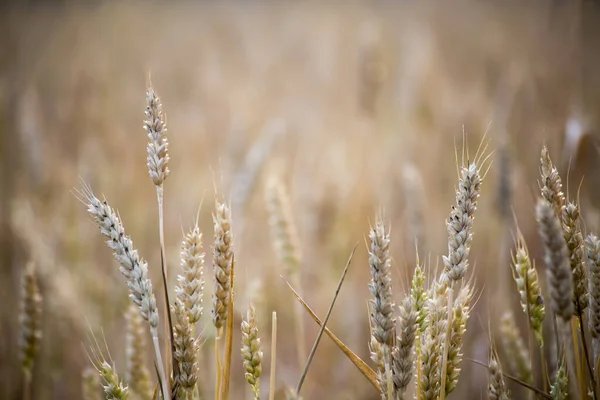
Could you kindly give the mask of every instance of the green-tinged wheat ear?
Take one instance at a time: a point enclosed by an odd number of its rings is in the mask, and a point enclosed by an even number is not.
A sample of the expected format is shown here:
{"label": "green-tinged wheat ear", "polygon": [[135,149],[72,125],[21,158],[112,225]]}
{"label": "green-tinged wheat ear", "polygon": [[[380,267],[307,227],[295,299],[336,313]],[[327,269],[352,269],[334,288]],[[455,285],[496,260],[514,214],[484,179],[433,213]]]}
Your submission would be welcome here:
{"label": "green-tinged wheat ear", "polygon": [[588,260],[589,289],[590,299],[588,319],[590,332],[593,339],[594,357],[594,365],[597,365],[600,348],[600,241],[596,235],[591,234],[586,237],[585,243]]}
{"label": "green-tinged wheat ear", "polygon": [[547,272],[550,293],[552,302],[552,307],[554,314],[565,322],[569,321],[574,310],[572,299],[573,299],[573,285],[567,247],[562,232],[560,222],[551,205],[547,200],[539,199],[536,210],[540,235],[542,239],[545,251],[545,261],[548,273]]}
{"label": "green-tinged wheat ear", "polygon": [[413,305],[413,301],[411,296],[406,296],[400,307],[400,318],[398,326],[399,332],[396,342],[396,346],[392,349],[392,373],[394,388],[394,394],[397,400],[404,399],[404,394],[409,384],[414,372],[414,364],[415,360],[414,351],[414,345],[418,327],[417,320],[417,313]]}
{"label": "green-tinged wheat ear", "polygon": [[153,394],[153,386],[151,381],[149,372],[144,361],[144,355],[146,352],[146,339],[144,325],[139,311],[135,305],[131,303],[126,312],[126,370],[125,379],[132,391],[136,393],[143,399],[151,399]]}
{"label": "green-tinged wheat ear", "polygon": [[588,295],[586,265],[586,257],[584,241],[580,226],[580,211],[578,205],[570,201],[564,208],[562,219],[563,234],[569,251],[569,258],[573,279],[573,286],[574,292],[573,301],[576,313],[581,313],[588,307]]}
{"label": "green-tinged wheat ear", "polygon": [[421,266],[417,263],[413,275],[411,287],[411,294],[414,311],[417,313],[417,320],[419,336],[426,330],[426,317],[427,313],[426,309],[426,305],[428,298],[428,292],[426,291],[424,286],[425,282],[425,275]]}
{"label": "green-tinged wheat ear", "polygon": [[427,328],[423,336],[421,344],[421,376],[419,384],[419,389],[422,400],[432,400],[439,398],[441,387],[441,369],[443,350],[443,345],[445,340],[447,327],[447,304],[448,292],[446,284],[434,282],[426,306],[427,312],[427,316],[426,320]]}
{"label": "green-tinged wheat ear", "polygon": [[551,387],[550,394],[553,400],[566,400],[568,397],[568,376],[566,372],[566,367],[564,361],[559,368],[556,375],[555,379]]}
{"label": "green-tinged wheat ear", "polygon": [[503,376],[502,369],[500,364],[496,353],[492,351],[488,367],[488,400],[510,400],[510,393],[507,387]]}
{"label": "green-tinged wheat ear", "polygon": [[34,264],[31,261],[26,267],[22,280],[21,288],[20,325],[20,335],[19,340],[21,367],[28,379],[30,379],[34,361],[38,353],[42,334],[41,329],[42,303],[42,299],[38,285]]}
{"label": "green-tinged wheat ear", "polygon": [[213,324],[218,329],[222,328],[226,321],[230,304],[231,273],[233,258],[233,233],[231,223],[231,212],[228,204],[224,203],[217,203],[215,212],[213,216],[214,228],[214,237],[213,260],[214,271],[215,293],[213,296]]}
{"label": "green-tinged wheat ear", "polygon": [[182,242],[180,254],[181,262],[181,275],[177,276],[178,285],[175,289],[177,297],[185,307],[186,313],[190,322],[192,325],[199,321],[203,312],[203,294],[204,282],[203,277],[204,259],[205,255],[202,246],[202,235],[196,222],[192,230],[186,234]]}
{"label": "green-tinged wheat ear", "polygon": [[514,319],[512,312],[508,311],[502,315],[500,325],[500,340],[503,352],[506,356],[508,362],[509,372],[514,375],[519,379],[529,384],[533,384],[533,377],[529,358],[529,354]]}
{"label": "green-tinged wheat ear", "polygon": [[174,316],[173,332],[174,348],[173,357],[174,361],[177,365],[178,376],[175,377],[176,381],[175,383],[179,385],[179,390],[177,394],[177,399],[185,399],[186,394],[192,392],[196,384],[198,377],[198,366],[197,359],[199,348],[197,340],[193,336],[192,327],[188,318],[185,306],[177,299],[172,307],[172,311]]}
{"label": "green-tinged wheat ear", "polygon": [[101,386],[100,378],[97,371],[91,367],[86,367],[82,372],[82,379],[81,383],[82,397],[83,400],[100,400],[101,398],[100,392]]}
{"label": "green-tinged wheat ear", "polygon": [[247,312],[246,317],[242,322],[241,326],[242,338],[242,344],[241,351],[245,373],[245,377],[251,388],[255,399],[260,399],[260,378],[262,370],[262,360],[263,356],[260,339],[258,333],[258,327],[256,322],[254,305],[250,305]]}
{"label": "green-tinged wheat ear", "polygon": [[462,347],[464,335],[466,331],[466,326],[470,313],[470,304],[472,297],[472,288],[467,284],[461,288],[454,302],[452,311],[453,315],[449,341],[449,348],[447,362],[446,387],[445,385],[446,396],[453,392],[456,387],[461,370],[460,365],[462,361]]}
{"label": "green-tinged wheat ear", "polygon": [[552,162],[547,148],[544,144],[542,148],[540,162],[540,172],[541,178],[540,187],[542,196],[551,206],[558,217],[561,218],[565,201],[565,197],[562,191],[562,182],[559,174],[556,168]]}
{"label": "green-tinged wheat ear", "polygon": [[530,259],[527,247],[524,239],[519,232],[516,250],[512,257],[513,277],[516,283],[521,299],[521,305],[524,313],[529,316],[529,322],[532,330],[540,346],[543,347],[543,323],[545,316],[545,307],[539,284],[538,274]]}
{"label": "green-tinged wheat ear", "polygon": [[126,400],[129,396],[129,390],[127,386],[121,381],[114,368],[114,367],[104,360],[99,366],[99,374],[103,382],[103,386],[106,400]]}

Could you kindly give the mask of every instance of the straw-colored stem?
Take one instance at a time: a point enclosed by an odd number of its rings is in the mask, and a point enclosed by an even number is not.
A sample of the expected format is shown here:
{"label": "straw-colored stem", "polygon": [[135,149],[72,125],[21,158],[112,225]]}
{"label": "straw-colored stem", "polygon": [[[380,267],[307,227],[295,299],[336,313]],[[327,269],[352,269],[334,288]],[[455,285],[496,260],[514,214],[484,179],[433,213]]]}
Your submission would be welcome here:
{"label": "straw-colored stem", "polygon": [[440,378],[441,387],[440,390],[440,400],[444,400],[445,398],[446,383],[447,367],[447,361],[449,348],[449,344],[452,326],[453,313],[451,312],[452,308],[453,300],[453,289],[454,281],[451,281],[448,290],[448,298],[447,313],[448,317],[442,358],[442,368]]}
{"label": "straw-colored stem", "polygon": [[27,370],[26,370],[24,374],[23,385],[23,400],[30,400],[31,398],[31,394],[32,386],[31,384],[32,380],[32,376],[31,371]]}
{"label": "straw-colored stem", "polygon": [[215,341],[215,346],[216,372],[215,395],[215,400],[220,400],[220,392],[221,382],[222,376],[221,378],[222,369],[220,357],[220,340],[222,332],[222,329],[218,329],[216,334]]}
{"label": "straw-colored stem", "polygon": [[153,339],[153,343],[155,351],[157,367],[159,378],[161,382],[163,395],[163,399],[166,400],[171,399],[170,384],[166,377],[163,363],[161,353],[158,335],[158,328],[151,328],[151,332]]}
{"label": "straw-colored stem", "polygon": [[231,274],[231,282],[229,292],[230,303],[228,310],[225,341],[225,356],[221,392],[220,400],[228,400],[230,383],[232,351],[233,331],[233,325],[234,315],[233,316],[234,305],[235,260],[235,258],[232,259]]}
{"label": "straw-colored stem", "polygon": [[583,327],[583,316],[582,311],[578,308],[577,314],[577,318],[580,332],[583,351],[583,355],[585,360],[585,363],[589,373],[592,382],[593,394],[593,398],[597,400],[598,398],[597,388],[596,381],[593,370],[591,364],[587,343],[585,336],[585,333]]}
{"label": "straw-colored stem", "polygon": [[579,388],[581,396],[583,396],[586,394],[585,385],[585,380],[583,374],[581,361],[579,351],[579,346],[577,336],[576,318],[572,316],[571,320],[571,324],[573,347],[577,378],[579,384]]}
{"label": "straw-colored stem", "polygon": [[543,391],[546,392],[549,390],[548,386],[549,376],[548,378],[548,373],[547,362],[544,350],[543,348],[540,348],[540,352],[542,368],[542,383]]}
{"label": "straw-colored stem", "polygon": [[[157,185],[156,188],[158,208],[159,230],[159,237],[161,253],[161,264],[162,272],[165,282],[165,289],[168,285],[168,279],[166,263],[166,256],[164,234],[164,218],[163,205],[164,201],[163,190],[163,185]],[[168,317],[164,318],[165,356],[165,370],[170,372],[170,359],[169,355],[171,354],[170,331],[171,331]],[[170,313],[170,307],[167,300],[167,293],[165,293],[164,302],[164,307],[165,313]]]}
{"label": "straw-colored stem", "polygon": [[275,400],[276,382],[276,353],[277,331],[277,316],[275,311],[273,311],[272,316],[272,323],[271,344],[270,379],[269,400]]}

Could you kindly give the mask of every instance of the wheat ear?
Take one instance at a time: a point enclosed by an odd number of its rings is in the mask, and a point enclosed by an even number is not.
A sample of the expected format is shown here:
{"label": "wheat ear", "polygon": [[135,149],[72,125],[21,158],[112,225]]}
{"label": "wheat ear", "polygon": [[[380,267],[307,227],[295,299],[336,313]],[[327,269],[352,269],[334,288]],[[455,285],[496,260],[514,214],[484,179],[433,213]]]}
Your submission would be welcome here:
{"label": "wheat ear", "polygon": [[241,351],[246,380],[250,386],[254,395],[254,399],[257,400],[260,398],[260,378],[262,370],[262,365],[263,353],[261,349],[261,343],[259,338],[254,306],[250,305],[247,312],[246,317],[241,323],[242,341]]}
{"label": "wheat ear", "polygon": [[128,399],[129,395],[129,389],[120,379],[113,366],[104,360],[99,366],[99,374],[103,381],[103,386],[106,400],[124,400]]}
{"label": "wheat ear", "polygon": [[545,307],[539,284],[538,274],[530,259],[528,250],[524,239],[520,232],[519,233],[516,250],[512,256],[513,277],[516,283],[521,299],[521,305],[524,313],[528,316],[530,327],[533,331],[537,341],[541,348],[544,345],[543,336],[543,323],[545,316]]}
{"label": "wheat ear", "polygon": [[166,399],[170,398],[169,384],[167,382],[158,339],[158,329],[159,317],[151,282],[148,276],[148,265],[138,254],[133,245],[131,238],[125,234],[125,230],[118,216],[106,201],[100,201],[94,194],[88,185],[83,184],[82,188],[79,192],[80,200],[87,205],[87,209],[94,219],[102,234],[108,239],[105,243],[114,251],[113,255],[119,264],[121,273],[126,277],[131,299],[140,309],[142,318],[148,322],[152,336],[156,357],[156,362],[160,380],[162,385],[163,395]]}
{"label": "wheat ear", "polygon": [[510,393],[506,385],[500,364],[496,352],[492,350],[488,367],[488,396],[489,400],[510,400]]}
{"label": "wheat ear", "polygon": [[143,321],[137,308],[132,302],[129,306],[125,315],[126,319],[126,369],[125,380],[131,388],[131,390],[139,395],[143,399],[151,399],[153,392],[153,386],[150,379],[150,375],[144,361],[144,356],[146,349],[146,339],[144,330]]}
{"label": "wheat ear", "polygon": [[586,248],[588,260],[589,278],[589,285],[590,303],[588,324],[593,341],[594,357],[594,366],[598,365],[598,361],[600,349],[600,240],[596,235],[590,234],[586,238]]}
{"label": "wheat ear", "polygon": [[418,315],[413,304],[412,296],[406,296],[400,307],[399,334],[396,341],[397,344],[392,351],[392,370],[395,396],[396,400],[402,400],[406,390],[414,372],[414,347],[418,326],[417,320]]}
{"label": "wheat ear", "polygon": [[189,320],[186,308],[181,301],[176,300],[172,310],[174,317],[173,331],[174,349],[174,363],[176,363],[178,375],[174,377],[175,383],[178,387],[177,398],[185,400],[186,396],[192,393],[198,378],[198,368],[197,358],[199,347],[196,338],[194,338],[192,327]]}
{"label": "wheat ear", "polygon": [[554,211],[551,204],[547,200],[539,199],[536,209],[540,235],[544,244],[545,254],[545,261],[548,272],[548,279],[553,312],[565,322],[569,321],[574,309],[572,300],[573,296],[573,288],[572,275],[569,264],[568,252],[562,232],[561,226],[557,216]]}
{"label": "wheat ear", "polygon": [[508,361],[509,372],[524,382],[529,384],[533,384],[533,377],[529,353],[521,336],[518,328],[515,322],[513,312],[507,311],[502,315],[500,323],[500,339],[504,353]]}
{"label": "wheat ear", "polygon": [[470,304],[472,297],[472,291],[470,286],[467,284],[461,288],[453,305],[452,312],[453,314],[449,339],[448,337],[449,347],[447,361],[447,369],[445,390],[446,396],[453,392],[456,387],[461,370],[460,366],[463,357],[462,350],[463,339],[466,331],[466,326],[470,313]]}
{"label": "wheat ear", "polygon": [[159,229],[159,237],[161,253],[161,263],[164,291],[164,298],[165,312],[167,316],[164,323],[165,343],[165,355],[166,371],[169,371],[171,349],[170,342],[172,335],[170,309],[168,297],[168,273],[166,263],[166,254],[164,232],[164,193],[163,184],[169,174],[168,163],[169,159],[168,148],[168,141],[166,137],[166,133],[167,129],[160,99],[150,84],[146,94],[146,105],[144,127],[149,141],[147,147],[147,165],[150,177],[156,187],[158,211]]}
{"label": "wheat ear", "polygon": [[175,290],[178,299],[184,305],[189,321],[192,325],[199,321],[203,312],[203,294],[204,282],[203,277],[204,259],[205,255],[202,246],[202,235],[196,222],[194,228],[186,235],[181,245],[181,266],[182,274],[178,276],[178,285]]}
{"label": "wheat ear", "polygon": [[[267,211],[269,216],[269,222],[274,249],[277,256],[283,265],[285,274],[291,281],[298,291],[302,291],[301,272],[300,268],[302,258],[297,229],[292,216],[292,210],[289,197],[284,185],[274,177],[270,177],[267,183],[265,199]],[[296,348],[299,368],[301,371],[304,366],[306,354],[307,354],[305,340],[305,328],[303,320],[303,311],[301,306],[297,302],[294,306],[294,316],[296,335]]]}

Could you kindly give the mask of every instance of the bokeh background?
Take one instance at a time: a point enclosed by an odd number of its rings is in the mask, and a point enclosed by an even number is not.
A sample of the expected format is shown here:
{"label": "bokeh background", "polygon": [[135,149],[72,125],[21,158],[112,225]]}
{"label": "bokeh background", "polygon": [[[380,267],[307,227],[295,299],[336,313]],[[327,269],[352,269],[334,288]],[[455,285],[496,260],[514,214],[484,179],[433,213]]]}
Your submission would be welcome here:
{"label": "bokeh background", "polygon": [[[579,195],[587,231],[599,227],[600,173],[598,146],[600,115],[600,5],[593,1],[458,1],[314,2],[116,2],[4,4],[0,16],[0,226],[0,398],[21,398],[21,375],[16,348],[19,284],[24,266],[31,258],[38,267],[44,299],[43,343],[34,371],[34,399],[78,398],[90,335],[104,336],[119,371],[124,363],[124,313],[128,291],[105,244],[73,191],[83,179],[117,208],[141,255],[149,261],[152,279],[158,289],[160,260],[155,192],[145,166],[146,137],[142,127],[146,88],[149,78],[162,99],[168,119],[171,174],[165,184],[167,255],[171,278],[177,275],[182,231],[190,228],[198,212],[207,252],[205,305],[210,308],[212,215],[215,191],[232,202],[236,252],[238,319],[250,300],[258,303],[264,344],[270,343],[269,316],[274,309],[279,315],[278,378],[281,387],[295,384],[299,374],[293,326],[294,299],[281,278],[282,270],[273,250],[264,198],[265,181],[275,174],[289,191],[302,252],[301,293],[320,316],[324,315],[347,257],[355,243],[359,246],[328,326],[350,347],[367,360],[369,332],[367,306],[369,272],[365,237],[381,208],[391,231],[395,297],[398,303],[406,291],[418,255],[433,271],[447,249],[445,219],[454,201],[456,174],[455,149],[467,148],[473,156],[485,132],[493,162],[485,181],[476,218],[471,264],[480,297],[470,318],[464,350],[466,357],[486,361],[488,345],[488,321],[493,334],[501,311],[519,306],[508,263],[517,221],[535,258],[541,261],[534,216],[540,148],[546,142],[572,197]],[[377,399],[378,394],[327,337],[323,339],[307,378],[304,398]],[[485,369],[465,360],[455,398],[481,397],[486,385]],[[213,383],[211,328],[208,318],[202,325],[206,339],[201,378],[209,394]],[[237,353],[231,398],[242,399],[248,394]],[[305,343],[310,347],[319,329],[307,316]]]}

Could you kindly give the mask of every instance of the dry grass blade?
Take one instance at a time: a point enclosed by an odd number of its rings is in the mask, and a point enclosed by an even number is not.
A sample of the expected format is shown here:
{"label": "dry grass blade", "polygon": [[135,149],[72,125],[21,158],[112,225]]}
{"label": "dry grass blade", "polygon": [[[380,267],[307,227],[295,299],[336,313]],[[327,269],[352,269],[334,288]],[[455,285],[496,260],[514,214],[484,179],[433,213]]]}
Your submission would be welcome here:
{"label": "dry grass blade", "polygon": [[[369,381],[379,393],[381,388],[377,378],[377,374],[359,357],[351,350],[327,328],[325,327],[324,331],[340,349],[350,360]],[[322,326],[322,322],[314,312],[294,289],[289,282],[284,279],[286,283],[297,299],[313,319],[319,326]]]}
{"label": "dry grass blade", "polygon": [[298,383],[296,390],[296,394],[299,395],[301,388],[311,363],[325,328],[334,306],[335,302],[337,298],[351,262],[358,244],[356,244],[353,249],[349,257],[344,269],[341,277],[338,284],[337,288],[324,320],[319,331],[316,339],[310,352],[305,366]]}
{"label": "dry grass blade", "polygon": [[231,363],[233,348],[233,322],[234,318],[233,314],[234,306],[234,287],[235,265],[235,256],[232,256],[231,269],[231,282],[229,292],[229,296],[230,302],[228,310],[227,319],[225,343],[225,362],[223,370],[223,378],[221,382],[221,393],[220,400],[228,400],[231,369]]}

